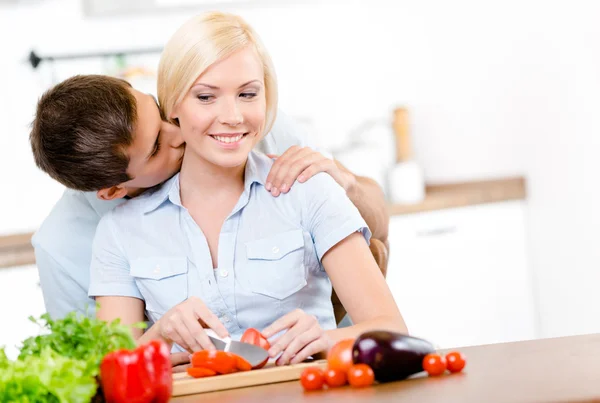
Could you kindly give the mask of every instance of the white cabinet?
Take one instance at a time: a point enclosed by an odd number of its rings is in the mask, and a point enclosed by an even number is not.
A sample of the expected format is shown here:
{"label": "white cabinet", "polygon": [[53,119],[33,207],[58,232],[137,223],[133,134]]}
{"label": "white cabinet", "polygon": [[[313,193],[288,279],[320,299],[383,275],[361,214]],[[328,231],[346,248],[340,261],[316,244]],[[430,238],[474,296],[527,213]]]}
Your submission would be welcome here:
{"label": "white cabinet", "polygon": [[18,347],[25,338],[40,334],[40,328],[35,324],[29,321],[29,315],[37,318],[45,312],[43,297],[39,282],[39,275],[35,265],[27,266],[0,269],[0,346],[5,346],[7,355],[13,360],[18,354]]}
{"label": "white cabinet", "polygon": [[524,217],[524,201],[512,201],[397,216],[391,218],[389,239],[391,248],[387,280],[411,334],[426,338],[440,348],[446,348],[522,340],[536,338],[537,317],[534,302],[533,282],[527,259]]}

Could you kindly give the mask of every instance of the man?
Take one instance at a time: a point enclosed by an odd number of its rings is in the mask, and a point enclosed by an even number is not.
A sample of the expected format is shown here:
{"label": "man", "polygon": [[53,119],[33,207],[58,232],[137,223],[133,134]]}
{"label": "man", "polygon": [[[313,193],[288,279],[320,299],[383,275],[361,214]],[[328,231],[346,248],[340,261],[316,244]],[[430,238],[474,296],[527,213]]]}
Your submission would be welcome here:
{"label": "man", "polygon": [[[74,310],[94,315],[94,301],[88,297],[89,275],[93,239],[98,222],[103,215],[128,198],[134,197],[170,178],[179,171],[184,148],[178,127],[165,121],[154,98],[136,90],[125,81],[112,77],[97,75],[84,75],[70,78],[50,89],[39,100],[30,138],[34,158],[39,167],[68,188],[32,239],[47,312],[54,318],[59,318]],[[267,188],[274,197],[289,191],[296,180],[305,181],[318,172],[327,172],[343,187],[369,226],[375,238],[387,240],[388,217],[383,193],[374,180],[354,175],[338,163],[311,148],[306,136],[297,129],[289,118],[280,112],[272,129],[259,144],[259,150],[277,157],[267,180]]]}

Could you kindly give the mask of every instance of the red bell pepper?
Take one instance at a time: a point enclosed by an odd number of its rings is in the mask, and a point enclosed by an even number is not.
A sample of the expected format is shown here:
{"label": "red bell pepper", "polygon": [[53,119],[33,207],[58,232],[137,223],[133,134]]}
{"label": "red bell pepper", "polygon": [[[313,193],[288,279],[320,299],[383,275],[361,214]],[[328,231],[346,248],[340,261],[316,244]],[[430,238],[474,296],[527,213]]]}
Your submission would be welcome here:
{"label": "red bell pepper", "polygon": [[165,403],[169,401],[172,391],[172,368],[170,360],[170,349],[166,343],[154,340],[133,350],[120,350],[109,353],[103,358],[100,368],[100,374],[103,393],[107,403]]}

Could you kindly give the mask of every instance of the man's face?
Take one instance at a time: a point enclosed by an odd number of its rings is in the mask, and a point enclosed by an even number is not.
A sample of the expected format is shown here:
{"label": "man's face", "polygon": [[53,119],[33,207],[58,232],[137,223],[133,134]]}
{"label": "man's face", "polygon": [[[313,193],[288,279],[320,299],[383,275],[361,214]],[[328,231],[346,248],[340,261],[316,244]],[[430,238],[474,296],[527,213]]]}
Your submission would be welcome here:
{"label": "man's face", "polygon": [[133,142],[127,151],[130,160],[127,172],[133,179],[122,184],[126,188],[128,196],[134,196],[140,193],[145,189],[150,188],[164,182],[177,173],[180,169],[184,151],[184,144],[179,127],[162,120],[155,98],[148,94],[142,93],[132,88],[131,90],[137,100],[137,122],[133,136]]}

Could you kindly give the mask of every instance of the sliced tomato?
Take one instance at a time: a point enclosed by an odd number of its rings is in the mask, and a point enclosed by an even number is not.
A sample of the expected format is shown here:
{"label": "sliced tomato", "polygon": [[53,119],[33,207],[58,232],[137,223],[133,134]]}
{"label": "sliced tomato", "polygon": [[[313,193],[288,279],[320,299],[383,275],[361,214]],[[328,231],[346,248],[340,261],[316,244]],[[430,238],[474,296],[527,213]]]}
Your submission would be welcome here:
{"label": "sliced tomato", "polygon": [[232,354],[227,352],[214,350],[202,350],[194,353],[192,356],[191,362],[193,367],[198,367],[212,370],[219,374],[226,374],[238,371],[238,359]]}
{"label": "sliced tomato", "polygon": [[216,372],[212,370],[207,368],[195,367],[189,367],[191,368],[187,368],[187,373],[191,376],[195,378],[200,378],[212,376],[216,375]]}
{"label": "sliced tomato", "polygon": [[252,365],[246,360],[240,356],[237,355],[232,353],[228,353],[231,354],[234,358],[235,356],[237,368],[240,371],[249,371],[252,369]]}
{"label": "sliced tomato", "polygon": [[[271,347],[269,342],[257,329],[253,328],[248,328],[241,337],[240,341],[246,343],[255,345],[260,347],[268,351]],[[254,367],[252,369],[258,369],[264,367],[268,361],[268,358],[262,362]]]}
{"label": "sliced tomato", "polygon": [[270,343],[257,329],[253,328],[248,328],[241,337],[240,341],[258,346],[263,348],[267,351],[270,347]]}

